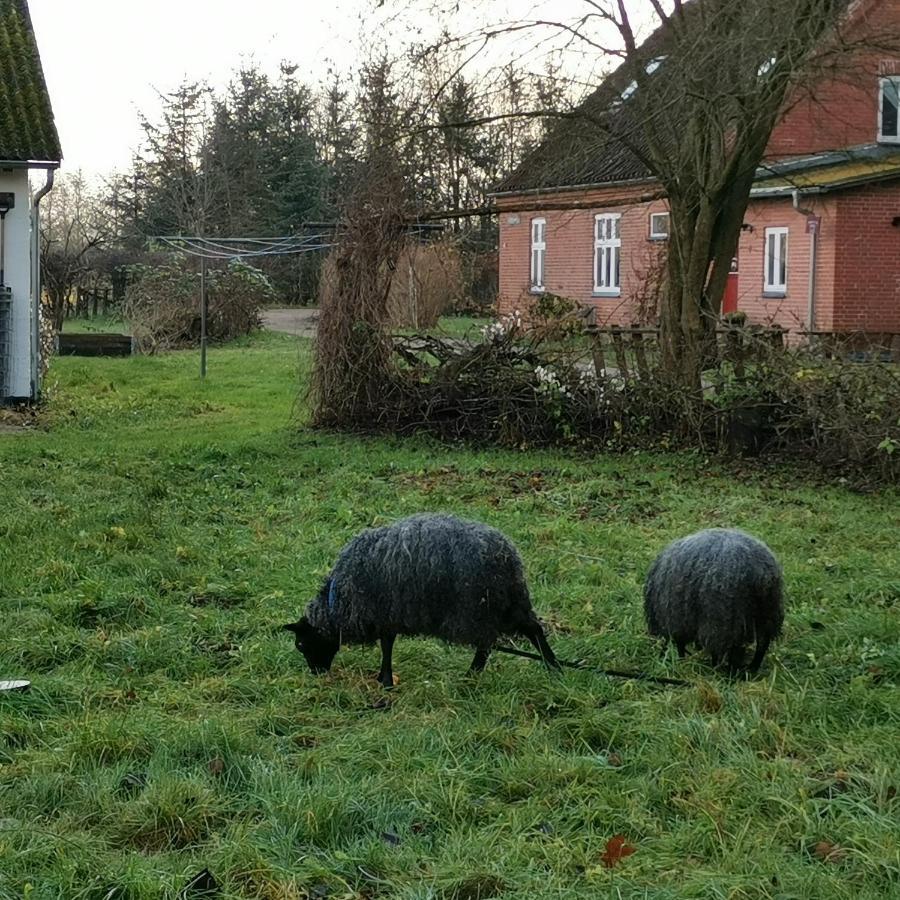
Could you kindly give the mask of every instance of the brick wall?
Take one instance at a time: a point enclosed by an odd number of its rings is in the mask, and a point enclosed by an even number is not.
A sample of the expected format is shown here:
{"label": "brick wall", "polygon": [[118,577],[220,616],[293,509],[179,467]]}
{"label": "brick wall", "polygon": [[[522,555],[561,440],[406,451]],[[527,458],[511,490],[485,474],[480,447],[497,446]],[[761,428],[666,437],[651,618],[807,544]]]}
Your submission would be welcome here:
{"label": "brick wall", "polygon": [[[845,39],[849,45],[861,47],[860,52],[850,55],[840,55],[830,60],[828,76],[817,79],[814,85],[800,87],[795,91],[781,120],[774,130],[767,151],[767,156],[772,159],[875,143],[878,131],[878,79],[882,70],[893,73],[900,70],[896,53],[891,52],[900,18],[900,0],[876,0],[859,4],[853,25],[846,30]],[[874,45],[887,49],[872,49]]]}
{"label": "brick wall", "polygon": [[[745,216],[745,223],[751,227],[742,233],[739,245],[738,309],[746,313],[753,323],[777,324],[794,332],[808,328],[809,272],[811,253],[811,236],[806,233],[807,217],[795,209],[790,199],[752,201]],[[821,219],[818,241],[816,275],[816,326],[818,330],[828,330],[831,325],[831,313],[834,289],[834,266],[836,227],[836,201],[832,198],[814,201],[804,197],[800,205]],[[766,229],[772,227],[788,227],[787,288],[784,297],[767,296],[765,290]]]}
{"label": "brick wall", "polygon": [[[498,305],[500,314],[507,314],[516,309],[525,312],[536,298],[530,289],[531,220],[542,216],[546,221],[546,252],[544,287],[546,291],[570,298],[595,308],[598,322],[610,324],[630,324],[638,320],[640,301],[645,291],[646,271],[659,250],[659,241],[650,241],[650,213],[667,210],[664,201],[608,205],[611,198],[624,199],[623,188],[609,189],[577,194],[579,204],[597,203],[597,207],[572,210],[551,210],[531,213],[500,211],[500,291]],[[599,213],[620,213],[621,255],[620,278],[621,289],[619,297],[601,296],[594,293],[594,216]],[[636,188],[631,191],[636,198],[642,192]]]}
{"label": "brick wall", "polygon": [[841,196],[837,208],[837,226],[839,237],[836,249],[836,278],[834,308],[835,330],[886,331],[900,332],[900,228],[892,224],[894,218],[900,216],[900,183],[869,186]]}

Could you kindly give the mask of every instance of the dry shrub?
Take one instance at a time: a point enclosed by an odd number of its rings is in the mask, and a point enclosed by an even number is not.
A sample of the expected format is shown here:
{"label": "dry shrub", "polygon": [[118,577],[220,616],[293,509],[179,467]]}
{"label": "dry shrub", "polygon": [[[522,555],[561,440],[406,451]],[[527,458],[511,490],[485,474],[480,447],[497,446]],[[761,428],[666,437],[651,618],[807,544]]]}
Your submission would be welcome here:
{"label": "dry shrub", "polygon": [[320,427],[367,428],[384,404],[385,391],[390,389],[392,368],[392,343],[388,332],[390,293],[405,234],[403,194],[395,169],[388,164],[383,170],[371,163],[359,190],[350,200],[336,246],[323,268],[319,291],[319,315],[311,393],[314,424]]}
{"label": "dry shrub", "polygon": [[[137,352],[155,353],[199,344],[201,327],[200,308],[200,274],[187,268],[183,260],[177,258],[169,264],[131,267],[132,280],[127,289],[123,312],[131,327]],[[276,300],[275,293],[266,277],[257,269],[234,260],[225,269],[208,271],[208,294],[209,312],[207,326],[208,339],[213,342],[223,342],[248,334],[260,327],[262,308]]]}
{"label": "dry shrub", "polygon": [[397,262],[396,270],[389,293],[388,310],[391,326],[419,329],[433,328],[443,314],[459,305],[465,293],[462,261],[458,250],[450,241],[441,241],[423,245],[409,239],[405,245]]}
{"label": "dry shrub", "polygon": [[56,354],[57,344],[57,332],[55,326],[51,303],[47,297],[43,297],[41,304],[40,329],[40,346],[39,350],[40,370],[39,377],[42,382],[49,370],[52,357]]}
{"label": "dry shrub", "polygon": [[900,372],[895,364],[868,364],[816,358],[801,349],[775,354],[737,379],[716,397],[716,403],[729,410],[729,416],[753,431],[759,450],[783,456],[804,457],[825,468],[862,474],[877,481],[894,482],[900,480]]}

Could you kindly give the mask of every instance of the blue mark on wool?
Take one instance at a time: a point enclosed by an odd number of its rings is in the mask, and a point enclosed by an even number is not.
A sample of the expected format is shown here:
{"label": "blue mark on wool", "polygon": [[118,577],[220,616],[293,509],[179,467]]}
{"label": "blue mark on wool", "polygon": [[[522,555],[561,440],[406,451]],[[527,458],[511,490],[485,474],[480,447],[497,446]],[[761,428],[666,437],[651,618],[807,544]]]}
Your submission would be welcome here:
{"label": "blue mark on wool", "polygon": [[335,580],[332,578],[329,583],[328,600],[328,608],[329,612],[333,612],[337,597]]}

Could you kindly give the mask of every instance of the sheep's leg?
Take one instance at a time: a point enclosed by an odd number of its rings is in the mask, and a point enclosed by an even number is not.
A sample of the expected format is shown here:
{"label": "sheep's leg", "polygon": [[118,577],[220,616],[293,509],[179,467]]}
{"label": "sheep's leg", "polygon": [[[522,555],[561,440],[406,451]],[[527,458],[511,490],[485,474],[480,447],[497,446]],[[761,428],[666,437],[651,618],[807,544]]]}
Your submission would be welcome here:
{"label": "sheep's leg", "polygon": [[554,653],[546,639],[543,629],[536,620],[525,629],[525,635],[539,652],[546,666],[552,669],[560,670],[561,666],[557,660]]}
{"label": "sheep's leg", "polygon": [[770,638],[759,638],[758,636],[755,654],[748,668],[748,672],[756,674],[768,650],[770,642]]}
{"label": "sheep's leg", "polygon": [[735,646],[730,648],[727,654],[727,661],[729,672],[734,675],[744,666],[746,657],[745,651],[742,646]]}
{"label": "sheep's leg", "polygon": [[491,647],[477,647],[475,655],[469,669],[469,674],[476,674],[481,672],[485,668],[491,652]]}
{"label": "sheep's leg", "polygon": [[392,652],[395,639],[395,635],[386,635],[381,638],[382,659],[380,672],[378,676],[378,680],[384,687],[389,689],[394,686],[392,668]]}
{"label": "sheep's leg", "polygon": [[675,638],[675,642],[679,657],[680,658],[685,658],[687,651],[687,641],[683,639],[679,638]]}

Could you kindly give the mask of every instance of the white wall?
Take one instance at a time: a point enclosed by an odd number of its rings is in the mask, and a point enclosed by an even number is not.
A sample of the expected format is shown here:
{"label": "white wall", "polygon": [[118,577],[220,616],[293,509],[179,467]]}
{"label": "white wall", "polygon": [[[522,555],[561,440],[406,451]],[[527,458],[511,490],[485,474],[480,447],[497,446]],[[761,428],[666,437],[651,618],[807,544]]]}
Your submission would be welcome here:
{"label": "white wall", "polygon": [[15,196],[15,208],[9,212],[6,218],[5,261],[5,284],[13,290],[11,357],[7,396],[22,399],[29,398],[31,391],[31,372],[30,359],[31,349],[30,332],[31,253],[30,242],[30,194],[27,169],[0,170],[0,192],[13,192]]}

